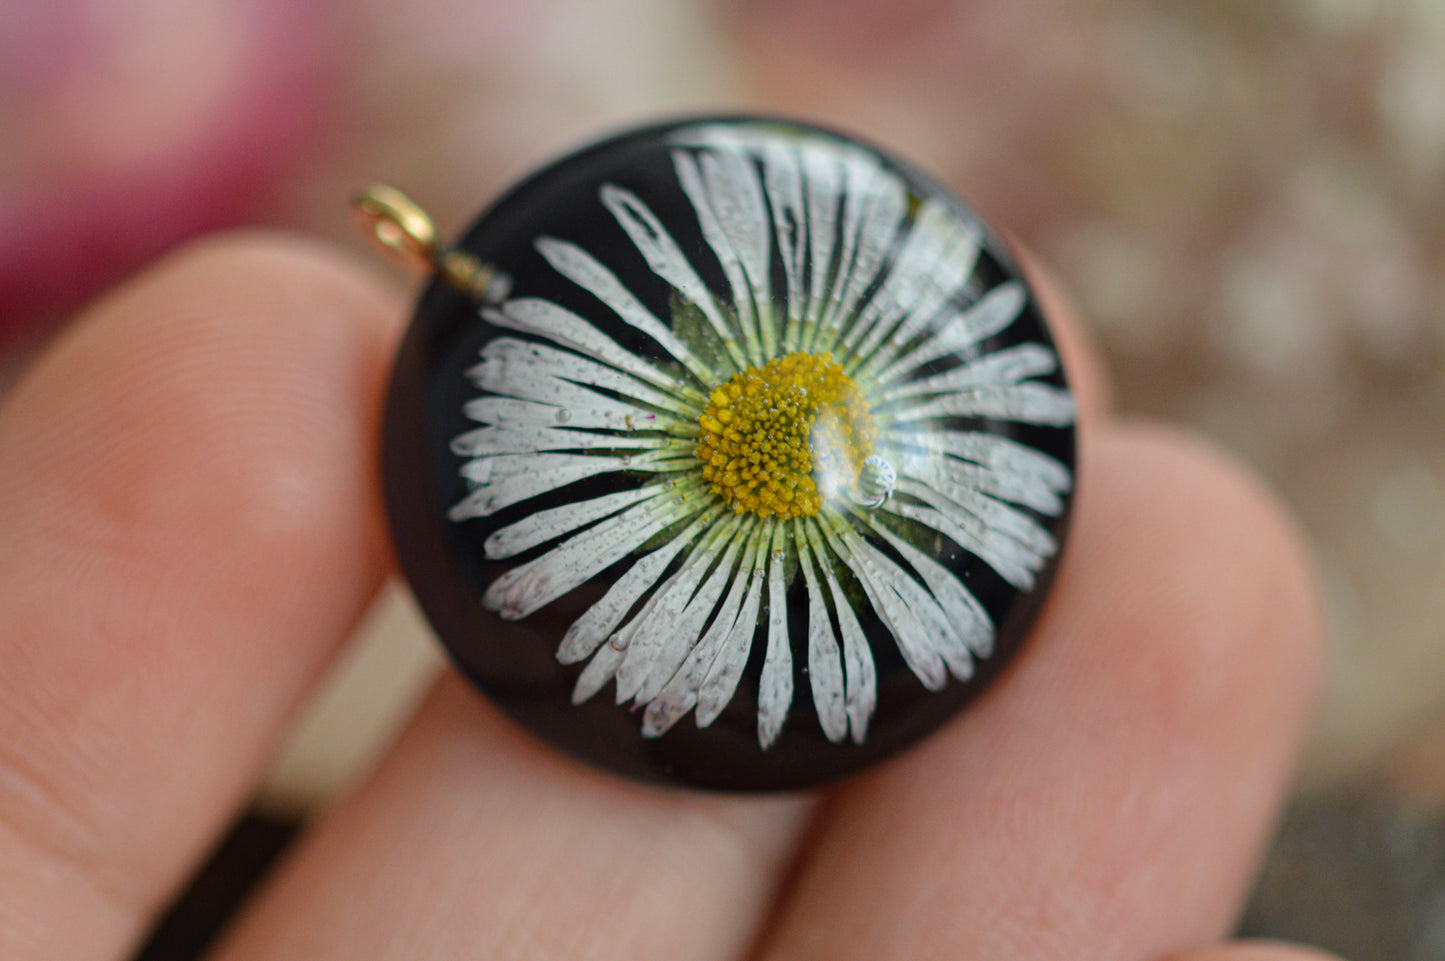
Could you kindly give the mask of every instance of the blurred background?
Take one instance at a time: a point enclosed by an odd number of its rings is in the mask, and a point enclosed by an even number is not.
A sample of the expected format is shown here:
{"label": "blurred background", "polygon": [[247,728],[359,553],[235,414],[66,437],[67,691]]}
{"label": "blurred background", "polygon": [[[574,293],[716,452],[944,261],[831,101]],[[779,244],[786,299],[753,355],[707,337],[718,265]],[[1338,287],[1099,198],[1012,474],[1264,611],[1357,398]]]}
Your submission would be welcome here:
{"label": "blurred background", "polygon": [[[0,3],[0,389],[84,301],[192,235],[235,224],[274,224],[326,235],[366,256],[348,224],[347,200],[359,186],[380,179],[404,188],[454,234],[508,182],[556,152],[630,122],[714,107],[771,111],[839,126],[889,146],[957,188],[986,218],[1036,251],[1062,276],[1111,359],[1122,410],[1193,426],[1262,472],[1298,513],[1324,572],[1334,631],[1334,670],[1299,792],[1244,926],[1326,946],[1359,960],[1445,957],[1445,371],[1445,0],[888,0],[419,0],[403,5],[377,0],[53,0],[44,4]],[[283,842],[290,825],[366,767],[441,663],[401,590],[390,591],[285,754],[236,845],[250,856]],[[153,958],[187,956],[159,945]]]}

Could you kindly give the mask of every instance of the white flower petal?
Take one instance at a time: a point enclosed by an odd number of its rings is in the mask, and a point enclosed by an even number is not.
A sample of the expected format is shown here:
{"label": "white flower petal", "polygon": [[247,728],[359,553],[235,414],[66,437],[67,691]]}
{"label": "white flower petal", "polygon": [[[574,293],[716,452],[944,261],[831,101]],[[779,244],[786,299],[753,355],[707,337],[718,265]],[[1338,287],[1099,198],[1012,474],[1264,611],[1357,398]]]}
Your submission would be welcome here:
{"label": "white flower petal", "polygon": [[[468,371],[476,385],[493,393],[468,401],[462,410],[470,418],[485,423],[503,424],[508,415],[516,416],[516,422],[544,423],[548,426],[570,425],[580,415],[582,421],[602,419],[623,420],[630,416],[636,420],[647,413],[658,413],[653,408],[595,392],[557,375],[544,364],[532,358],[504,358],[493,356]],[[498,396],[512,402],[537,404],[540,409],[534,408],[530,414],[523,414],[521,408],[497,404]],[[675,401],[657,397],[658,402],[668,404],[671,412],[662,414],[674,423],[684,422],[678,414]]]}
{"label": "white flower petal", "polygon": [[623,348],[585,319],[549,301],[535,298],[519,298],[506,301],[499,309],[483,310],[483,318],[497,326],[543,337],[639,378],[672,393],[687,387],[654,364],[640,358]]}
{"label": "white flower petal", "polygon": [[[957,474],[966,465],[958,465],[951,458],[959,458],[977,465],[989,472],[990,481],[974,485],[980,489],[1011,501],[1033,507],[1047,514],[1056,515],[1062,511],[1062,495],[1072,488],[1072,474],[1058,460],[1036,449],[1004,436],[974,431],[936,430],[908,430],[904,424],[892,432],[892,441],[900,448],[911,447],[937,454],[948,455],[943,467],[962,483],[968,483]],[[906,472],[926,480],[927,471],[914,469],[915,462],[924,468],[934,457],[919,458],[909,453],[899,454],[897,463],[910,463]]]}
{"label": "white flower petal", "polygon": [[574,688],[572,699],[573,705],[580,705],[594,696],[614,677],[623,657],[623,653],[609,645],[602,645],[597,651],[579,676]]}
{"label": "white flower petal", "polygon": [[952,394],[946,394],[923,401],[916,406],[887,411],[875,418],[880,427],[891,427],[898,422],[939,417],[969,417],[1008,420],[1045,426],[1060,427],[1072,425],[1077,417],[1073,395],[1067,389],[1034,382],[979,388]]}
{"label": "white flower petal", "polygon": [[1007,328],[1018,318],[1027,302],[1027,292],[1020,281],[1008,281],[995,287],[967,309],[950,314],[940,322],[935,333],[889,366],[875,377],[864,376],[870,385],[888,386],[928,363],[948,354],[959,353]]}
{"label": "white flower petal", "polygon": [[692,373],[702,384],[708,384],[714,375],[704,363],[700,360],[627,289],[615,275],[583,249],[574,244],[551,237],[540,237],[535,243],[536,248],[556,270],[591,293],[610,308],[626,323],[643,332]]}
{"label": "white flower petal", "polygon": [[[909,613],[915,615],[925,631],[922,635],[896,638],[911,667],[915,658],[925,661],[930,671],[935,670],[935,657],[941,657],[949,672],[961,680],[966,680],[974,674],[971,649],[958,624],[954,623],[937,598],[924,589],[911,574],[872,544],[860,537],[851,529],[843,529],[843,539],[869,572],[880,595],[886,597],[890,588],[902,600]],[[915,645],[912,659],[909,655],[909,644]],[[842,528],[841,519],[834,521]]]}
{"label": "white flower petal", "polygon": [[783,523],[775,523],[771,557],[767,574],[769,602],[767,649],[760,681],[758,700],[758,734],[761,747],[765,750],[771,747],[781,733],[792,701],[793,692],[792,657],[786,606],[786,583],[783,564],[786,553],[786,539]]}
{"label": "white flower petal", "polygon": [[646,704],[658,696],[667,682],[675,675],[698,642],[704,626],[717,609],[725,589],[737,580],[736,563],[738,552],[748,540],[747,531],[753,525],[745,523],[734,529],[737,536],[727,535],[731,540],[723,557],[674,623],[660,623],[654,628],[660,631],[661,644],[651,659],[651,664],[636,694],[638,704]]}
{"label": "white flower petal", "polygon": [[451,446],[454,453],[466,457],[474,457],[562,450],[597,450],[620,451],[665,449],[680,453],[694,449],[697,443],[689,439],[655,435],[581,431],[552,428],[516,428],[488,426],[460,435],[454,439]]}
{"label": "white flower petal", "polygon": [[[744,537],[735,537],[742,530],[743,520],[739,515],[732,515],[712,530],[689,556],[681,569],[660,588],[631,622],[618,632],[615,641],[627,651],[617,676],[617,699],[619,703],[632,698],[641,705],[655,697],[665,683],[679,668],[721,595]],[[727,545],[728,549],[711,576],[703,580]]]}
{"label": "white flower petal", "polygon": [[942,231],[944,236],[936,242],[941,248],[936,264],[922,268],[921,277],[911,278],[891,292],[891,300],[882,289],[874,301],[881,304],[878,320],[859,344],[850,366],[856,378],[866,381],[887,364],[891,363],[905,347],[928,332],[925,343],[933,339],[932,331],[946,323],[951,314],[950,305],[965,299],[981,250],[982,237],[978,223],[960,219],[950,211]]}
{"label": "white flower petal", "polygon": [[698,727],[706,727],[713,723],[732,698],[749,656],[756,631],[762,591],[766,576],[763,560],[767,546],[767,539],[760,538],[751,562],[742,564],[742,569],[750,572],[750,584],[742,609],[725,639],[699,691],[696,713]]}
{"label": "white flower petal", "polygon": [[644,715],[643,734],[647,737],[657,737],[664,733],[697,704],[699,691],[725,641],[736,626],[741,606],[751,580],[747,565],[752,563],[764,525],[754,525],[743,553],[744,566],[735,573],[728,593],[707,631],[689,653],[683,664],[648,706]]}
{"label": "white flower petal", "polygon": [[843,662],[837,639],[834,633],[822,587],[816,574],[802,523],[795,526],[795,539],[800,568],[805,579],[808,597],[808,671],[815,708],[825,736],[834,743],[841,742],[848,734],[848,719]]}
{"label": "white flower petal", "polygon": [[601,190],[601,199],[633,241],[654,273],[671,284],[682,297],[700,309],[724,344],[734,365],[733,369],[718,372],[725,376],[747,367],[746,359],[737,344],[734,331],[728,325],[709,290],[688,261],[675,240],[649,208],[631,192],[611,184],[604,184]]}
{"label": "white flower petal", "polygon": [[450,510],[449,517],[453,522],[484,517],[517,503],[597,474],[626,469],[621,458],[566,454],[548,454],[535,456],[522,455],[484,458],[468,462],[463,468],[462,475],[477,485],[465,498]]}
{"label": "white flower petal", "polygon": [[1067,481],[1062,489],[1046,482],[1036,475],[1002,471],[989,466],[964,461],[945,455],[922,457],[896,454],[892,463],[907,463],[906,474],[957,499],[952,492],[960,488],[976,491],[1031,508],[1047,516],[1058,516],[1064,508],[1063,492],[1067,490]]}
{"label": "white flower petal", "polygon": [[856,373],[890,333],[894,334],[895,349],[913,339],[917,330],[934,318],[948,299],[956,295],[972,272],[979,251],[977,227],[960,220],[949,207],[936,200],[925,201],[882,285],[850,326],[835,353],[848,359],[844,366],[850,375]]}
{"label": "white flower petal", "polygon": [[762,344],[754,292],[744,264],[743,255],[737,250],[719,211],[715,208],[710,187],[697,159],[688,151],[674,151],[673,158],[679,182],[694,208],[704,240],[717,258],[731,289],[733,307],[737,311],[747,357],[754,366],[762,366],[766,361]]}
{"label": "white flower petal", "polygon": [[773,320],[775,312],[771,291],[771,234],[767,228],[768,214],[754,164],[739,150],[723,147],[701,152],[699,161],[713,211],[737,254],[745,271],[758,325],[764,357],[772,357],[776,352],[776,326]]}
{"label": "white flower petal", "polygon": [[[815,330],[825,305],[837,229],[838,214],[844,173],[835,151],[813,148],[800,151],[806,188],[810,269],[808,293],[805,314],[811,330]],[[799,338],[788,345],[790,350],[799,350],[807,338],[800,332]]]}
{"label": "white flower petal", "polygon": [[646,676],[656,644],[661,642],[660,627],[675,623],[700,583],[714,555],[710,548],[717,544],[717,533],[712,531],[685,558],[683,564],[656,589],[636,615],[609,638],[608,645],[624,652],[622,664],[618,668],[616,703],[621,704],[635,696]]}
{"label": "white flower petal", "polygon": [[946,664],[950,673],[961,681],[972,677],[974,670],[971,650],[938,601],[903,569],[881,552],[877,552],[874,558],[879,570],[886,572],[893,587],[912,613],[916,614],[926,629],[933,648]]}
{"label": "white flower petal", "polygon": [[662,392],[623,372],[581,356],[546,345],[509,338],[500,338],[488,344],[481,352],[482,362],[466,372],[476,386],[491,393],[581,410],[595,406],[606,409],[610,406],[606,397],[582,385],[603,388],[687,419],[693,419],[702,411],[697,401],[682,398],[679,394]]}
{"label": "white flower petal", "polygon": [[845,203],[843,240],[838,270],[827,306],[811,349],[819,353],[831,351],[853,316],[860,299],[875,279],[901,227],[907,206],[907,191],[900,179],[882,170],[874,161],[850,157],[846,167],[848,184],[844,189]]}
{"label": "white flower petal", "polygon": [[[561,663],[577,663],[594,652],[603,641],[613,633],[624,617],[656,582],[681,550],[692,545],[701,531],[722,512],[721,506],[701,514],[686,528],[666,544],[635,563],[609,588],[605,595],[570,626],[559,646],[557,657]],[[610,672],[602,683],[611,678]]]}
{"label": "white flower petal", "polygon": [[877,701],[876,670],[871,648],[853,610],[852,602],[837,579],[831,560],[821,541],[818,524],[811,519],[805,525],[814,557],[820,566],[832,600],[832,608],[838,619],[840,632],[843,639],[843,656],[846,673],[847,694],[845,702],[853,741],[861,745],[866,738],[867,729]]}
{"label": "white flower petal", "polygon": [[1006,580],[1020,590],[1032,590],[1036,580],[1035,576],[1047,558],[1011,537],[988,528],[974,516],[953,512],[944,512],[932,506],[924,506],[893,498],[879,508],[923,525],[945,535],[984,561]]}
{"label": "white flower petal", "polygon": [[[976,432],[942,431],[909,433],[898,430],[889,446],[895,463],[903,465],[903,473],[941,490],[962,487],[1030,508],[1047,516],[1059,516],[1065,507],[1064,496],[1072,486],[1071,473],[1054,458],[1010,439]],[[929,453],[919,453],[919,446]]]}
{"label": "white flower petal", "polygon": [[791,148],[779,142],[767,142],[761,148],[763,163],[763,181],[772,214],[774,233],[785,276],[786,298],[783,310],[772,310],[774,318],[785,312],[787,320],[783,338],[783,349],[795,350],[801,331],[801,323],[807,297],[803,284],[808,235],[808,222],[805,211],[802,176],[798,154]]}
{"label": "white flower petal", "polygon": [[965,680],[972,675],[971,656],[986,657],[993,651],[994,631],[992,620],[982,605],[962,584],[954,573],[898,536],[885,525],[864,517],[869,527],[886,540],[923,579],[929,595],[943,613],[947,627],[946,645],[940,645],[939,650],[956,678]]}
{"label": "white flower petal", "polygon": [[989,354],[969,363],[929,377],[908,381],[875,394],[879,403],[888,403],[911,396],[949,392],[957,392],[1015,383],[1052,373],[1058,368],[1058,358],[1053,350],[1037,343],[1025,343]]}
{"label": "white flower petal", "polygon": [[599,394],[597,407],[564,407],[527,400],[487,396],[469,401],[463,406],[466,416],[480,423],[509,428],[539,428],[565,426],[581,429],[604,429],[623,432],[660,430],[679,436],[696,437],[698,425],[650,409],[631,405]]}
{"label": "white flower petal", "polygon": [[947,682],[948,672],[943,659],[930,641],[934,632],[920,620],[919,613],[910,607],[910,599],[900,594],[897,577],[907,577],[893,565],[891,570],[879,565],[876,560],[879,555],[838,518],[825,513],[822,528],[829,544],[855,574],[874,608],[892,635],[906,663],[928,690],[940,691]]}
{"label": "white flower petal", "polygon": [[586,582],[645,544],[650,537],[671,524],[687,519],[705,506],[699,497],[684,501],[667,498],[641,503],[569,539],[540,557],[508,570],[490,585],[482,599],[483,606],[498,613],[505,620],[520,620]]}
{"label": "white flower petal", "polygon": [[906,478],[898,486],[899,492],[911,495],[962,522],[968,523],[970,518],[976,518],[986,531],[1014,539],[1027,549],[1044,558],[1051,556],[1057,551],[1057,541],[1045,528],[1026,513],[975,489],[953,484],[928,485]]}
{"label": "white flower petal", "polygon": [[487,559],[501,559],[513,556],[607,517],[629,506],[667,493],[669,489],[665,484],[655,483],[634,489],[606,495],[586,501],[574,502],[532,514],[515,523],[499,529],[487,538],[483,546]]}
{"label": "white flower petal", "polygon": [[635,472],[672,473],[695,470],[701,467],[701,462],[692,453],[679,457],[669,450],[648,451],[630,458],[623,457],[624,467]]}
{"label": "white flower petal", "polygon": [[462,475],[477,486],[466,498],[451,509],[448,516],[453,522],[486,516],[531,498],[596,475],[619,471],[663,473],[682,471],[697,464],[695,458],[677,458],[668,450],[659,450],[636,455],[610,456],[590,454],[558,454],[546,453],[492,456],[470,461],[462,467]]}

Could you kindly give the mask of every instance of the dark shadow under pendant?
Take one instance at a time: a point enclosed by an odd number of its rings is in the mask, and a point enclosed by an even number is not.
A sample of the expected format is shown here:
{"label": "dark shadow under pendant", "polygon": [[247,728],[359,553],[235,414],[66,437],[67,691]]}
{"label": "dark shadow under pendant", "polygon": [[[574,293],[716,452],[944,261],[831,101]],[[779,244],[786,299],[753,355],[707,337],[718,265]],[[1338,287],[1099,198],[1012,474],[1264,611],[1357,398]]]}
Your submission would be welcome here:
{"label": "dark shadow under pendant", "polygon": [[766,119],[702,118],[631,131],[552,163],[501,198],[447,254],[445,278],[425,291],[397,361],[385,422],[385,486],[398,557],[423,609],[462,671],[528,729],[589,762],[652,781],[735,790],[805,788],[894,754],[945,722],[999,672],[1028,630],[1057,563],[1073,484],[1075,407],[1035,298],[996,238],[971,210],[932,181],[866,144],[806,125]]}

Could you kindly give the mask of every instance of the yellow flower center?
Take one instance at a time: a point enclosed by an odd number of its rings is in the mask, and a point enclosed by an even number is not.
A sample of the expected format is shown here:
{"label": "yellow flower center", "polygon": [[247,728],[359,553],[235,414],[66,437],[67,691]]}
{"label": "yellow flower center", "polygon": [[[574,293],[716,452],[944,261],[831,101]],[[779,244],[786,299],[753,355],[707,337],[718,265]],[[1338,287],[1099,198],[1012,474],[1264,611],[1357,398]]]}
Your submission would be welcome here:
{"label": "yellow flower center", "polygon": [[861,391],[830,355],[796,352],[770,361],[761,369],[751,366],[712,391],[699,423],[702,428],[695,454],[703,463],[703,476],[734,511],[786,518],[817,515],[824,501],[855,484],[862,463],[871,455],[876,429]]}

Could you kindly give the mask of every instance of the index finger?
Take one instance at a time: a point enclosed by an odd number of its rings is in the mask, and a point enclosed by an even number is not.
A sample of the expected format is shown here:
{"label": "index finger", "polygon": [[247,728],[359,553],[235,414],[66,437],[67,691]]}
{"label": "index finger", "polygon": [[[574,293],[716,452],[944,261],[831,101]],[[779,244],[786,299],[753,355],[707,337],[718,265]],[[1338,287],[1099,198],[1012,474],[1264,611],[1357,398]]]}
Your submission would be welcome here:
{"label": "index finger", "polygon": [[379,397],[398,311],[365,273],[315,245],[278,235],[247,234],[196,244],[95,306],[17,386],[0,409],[0,688],[0,957],[102,959],[124,953],[248,795],[291,714],[370,600],[389,566],[372,468]]}

